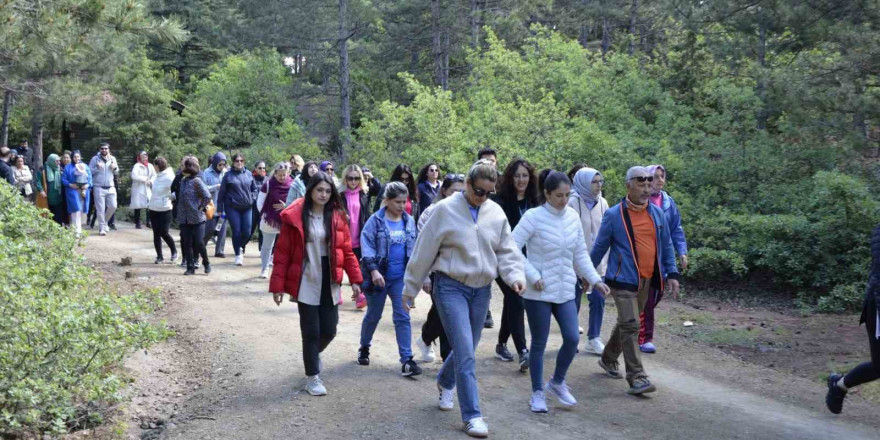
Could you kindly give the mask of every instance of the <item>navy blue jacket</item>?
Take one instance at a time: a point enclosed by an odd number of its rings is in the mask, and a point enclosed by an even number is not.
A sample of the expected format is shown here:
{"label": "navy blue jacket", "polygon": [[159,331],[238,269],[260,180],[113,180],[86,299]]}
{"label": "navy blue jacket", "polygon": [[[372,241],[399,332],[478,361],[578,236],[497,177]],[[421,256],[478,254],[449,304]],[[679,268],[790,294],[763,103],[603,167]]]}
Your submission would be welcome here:
{"label": "navy blue jacket", "polygon": [[637,292],[639,283],[638,265],[637,260],[641,258],[654,258],[655,268],[651,286],[663,290],[665,278],[681,279],[676,265],[675,254],[668,225],[662,209],[648,202],[647,208],[655,226],[656,238],[656,255],[652,256],[637,255],[635,235],[626,206],[628,202],[625,198],[620,203],[608,209],[603,217],[599,232],[590,255],[593,262],[601,261],[605,254],[610,250],[607,270],[605,276],[606,284],[614,288]]}
{"label": "navy blue jacket", "polygon": [[218,197],[218,204],[217,208],[218,212],[225,213],[229,207],[239,210],[251,209],[254,199],[254,195],[259,188],[257,188],[251,172],[244,167],[240,172],[233,169],[229,170],[224,176],[221,182]]}

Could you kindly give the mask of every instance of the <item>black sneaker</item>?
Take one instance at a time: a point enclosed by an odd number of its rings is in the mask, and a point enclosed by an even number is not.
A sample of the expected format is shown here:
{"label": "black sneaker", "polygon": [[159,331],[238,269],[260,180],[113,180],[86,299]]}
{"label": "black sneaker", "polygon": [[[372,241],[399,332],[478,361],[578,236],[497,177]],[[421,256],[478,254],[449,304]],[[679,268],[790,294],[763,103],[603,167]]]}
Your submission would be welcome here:
{"label": "black sneaker", "polygon": [[615,379],[619,379],[623,378],[619,371],[619,363],[615,361],[604,362],[601,358],[598,361],[598,365],[606,372],[608,376]]}
{"label": "black sneaker", "polygon": [[361,347],[358,351],[358,355],[357,362],[359,365],[366,366],[370,365],[369,354],[369,347]]}
{"label": "black sneaker", "polygon": [[847,391],[842,390],[837,384],[843,376],[839,374],[832,374],[828,379],[828,391],[826,395],[826,405],[830,412],[834,414],[841,414],[843,402],[847,394]]}
{"label": "black sneaker", "polygon": [[181,268],[186,268],[187,266],[187,264],[185,260],[181,262],[180,265]]}
{"label": "black sneaker", "polygon": [[111,223],[108,225],[110,230],[116,231],[117,229],[115,224],[113,223]]}
{"label": "black sneaker", "polygon": [[519,354],[519,368],[521,372],[525,372],[529,369],[530,361],[529,351],[526,349]]}
{"label": "black sneaker", "polygon": [[201,266],[200,262],[197,259],[194,263],[194,269],[199,269]]}
{"label": "black sneaker", "polygon": [[154,263],[155,264],[162,264],[164,261],[165,260],[161,257],[157,257]]}
{"label": "black sneaker", "polygon": [[191,268],[187,268],[187,269],[184,273],[184,275],[194,275],[195,273],[195,269],[190,267]]}
{"label": "black sneaker", "polygon": [[484,322],[484,328],[490,329],[494,327],[494,322],[491,313],[492,312],[488,310],[486,318]]}
{"label": "black sneaker", "polygon": [[215,253],[214,256],[216,258],[226,258],[225,254],[221,253]]}
{"label": "black sneaker", "polygon": [[173,264],[174,263],[178,260],[178,255],[175,253],[174,252],[171,256],[170,262]]}
{"label": "black sneaker", "polygon": [[206,274],[210,274],[212,270],[211,265],[209,264],[205,264],[204,267],[204,273]]}
{"label": "black sneaker", "polygon": [[651,393],[656,391],[656,387],[649,381],[647,377],[641,377],[634,379],[631,385],[631,388],[627,390],[627,393],[633,395],[639,395],[647,393]]}
{"label": "black sneaker", "polygon": [[500,360],[506,362],[512,362],[514,359],[513,355],[510,352],[505,344],[498,343],[500,344],[496,344],[495,353],[495,357]]}
{"label": "black sneaker", "polygon": [[416,376],[422,374],[422,370],[411,357],[406,361],[406,362],[402,364],[401,375],[405,377],[409,377]]}

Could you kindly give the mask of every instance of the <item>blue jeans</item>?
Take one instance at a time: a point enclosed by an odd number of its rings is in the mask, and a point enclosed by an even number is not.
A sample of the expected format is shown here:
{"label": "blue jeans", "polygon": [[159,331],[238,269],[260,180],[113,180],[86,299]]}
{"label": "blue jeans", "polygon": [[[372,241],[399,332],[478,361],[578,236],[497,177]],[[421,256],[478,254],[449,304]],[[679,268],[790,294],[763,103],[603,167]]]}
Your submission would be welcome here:
{"label": "blue jeans", "polygon": [[579,340],[578,315],[574,299],[561,304],[525,299],[523,301],[531,332],[532,338],[530,352],[530,373],[533,391],[543,390],[543,357],[549,335],[551,316],[555,316],[561,332],[563,343],[557,355],[556,367],[552,379],[555,384],[563,383],[567,371],[576,354]]}
{"label": "blue jeans", "polygon": [[241,250],[250,238],[252,219],[252,215],[250,207],[241,210],[230,207],[226,208],[226,215],[230,225],[232,234],[233,248],[236,256],[240,255]]}
{"label": "blue jeans", "polygon": [[393,313],[392,317],[395,328],[399,354],[401,364],[412,358],[411,341],[411,327],[410,316],[404,309],[402,303],[402,293],[404,285],[403,279],[393,281],[387,280],[384,289],[365,293],[368,308],[362,323],[360,343],[361,347],[370,347],[372,339],[382,315],[387,296],[391,300]]}
{"label": "blue jeans", "polygon": [[456,388],[462,416],[464,422],[481,415],[475,370],[475,351],[478,344],[489,307],[491,296],[491,285],[475,288],[467,286],[442,274],[435,273],[435,282],[433,288],[433,300],[449,340],[452,350],[438,373],[438,385],[444,389],[450,390]]}
{"label": "blue jeans", "polygon": [[[587,340],[596,338],[600,336],[604,314],[605,302],[605,297],[594,288],[588,296],[589,306]],[[583,292],[580,281],[576,285],[576,295],[578,306],[579,306],[581,296]]]}

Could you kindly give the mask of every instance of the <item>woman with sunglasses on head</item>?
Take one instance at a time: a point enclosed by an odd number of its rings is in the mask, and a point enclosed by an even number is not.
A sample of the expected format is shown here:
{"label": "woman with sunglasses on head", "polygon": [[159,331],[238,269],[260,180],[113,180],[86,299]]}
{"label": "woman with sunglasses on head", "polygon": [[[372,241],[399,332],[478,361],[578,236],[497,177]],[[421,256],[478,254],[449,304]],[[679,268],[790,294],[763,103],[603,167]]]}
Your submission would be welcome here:
{"label": "woman with sunglasses on head", "polygon": [[[401,182],[408,188],[408,196],[406,204],[405,211],[414,218],[417,222],[419,218],[419,197],[415,182],[415,178],[409,166],[400,163],[393,171],[389,182]],[[373,207],[374,212],[378,211],[381,207],[384,199],[384,187],[380,195],[377,197]]]}
{"label": "woman with sunglasses on head", "polygon": [[232,156],[232,167],[223,178],[219,189],[217,211],[226,215],[232,230],[233,249],[235,253],[235,265],[242,266],[243,262],[242,250],[249,238],[252,217],[251,210],[256,185],[252,175],[244,166],[245,161],[243,155],[237,153]]}
{"label": "woman with sunglasses on head", "polygon": [[431,162],[420,170],[416,180],[419,199],[419,211],[423,213],[433,202],[433,200],[437,197],[441,183],[440,174],[440,168],[437,163]]}
{"label": "woman with sunglasses on head", "polygon": [[259,228],[264,238],[264,244],[261,250],[261,272],[260,277],[264,279],[268,278],[271,265],[272,254],[276,239],[281,230],[281,211],[287,206],[285,200],[293,180],[289,177],[290,167],[289,162],[279,162],[274,167],[272,176],[266,179],[258,194],[256,204],[260,212]]}
{"label": "woman with sunglasses on head", "polygon": [[[435,361],[436,357],[432,342],[439,338],[441,357],[445,361],[451,350],[449,343],[435,304],[432,304],[422,328],[421,336],[416,341],[421,353],[420,361],[430,363]],[[465,188],[465,179],[463,174],[447,174],[444,179],[433,203],[421,214],[417,226],[417,231],[421,231],[432,216],[439,202],[457,193],[463,192]],[[432,273],[422,286],[422,290],[431,295],[434,275]]]}
{"label": "woman with sunglasses on head", "polygon": [[[666,179],[666,169],[661,165],[651,165],[646,167],[649,173],[654,177],[649,202],[663,210],[667,224],[667,228],[671,237],[675,251],[679,258],[679,269],[683,272],[688,267],[687,244],[681,221],[681,215],[676,203],[664,190]],[[653,336],[655,324],[655,308],[663,297],[663,289],[653,289],[650,293],[643,313],[640,317],[639,350],[645,353],[656,353],[656,347],[653,343]]]}
{"label": "woman with sunglasses on head", "polygon": [[314,161],[309,161],[305,163],[301,172],[294,180],[291,186],[285,202],[289,206],[297,199],[304,197],[309,180],[313,176],[319,172],[319,165]]}
{"label": "woman with sunglasses on head", "polygon": [[261,216],[260,210],[257,206],[257,200],[260,191],[267,179],[267,169],[265,161],[256,161],[252,172],[255,185],[255,193],[253,194],[252,215],[252,221],[250,233],[244,247],[243,246],[242,253],[244,254],[247,243],[253,235],[256,229],[258,232],[258,250],[262,250],[263,238],[264,240],[263,234],[259,227]]}
{"label": "woman with sunglasses on head", "polygon": [[[493,199],[502,207],[510,225],[511,229],[515,229],[523,215],[530,209],[538,206],[538,186],[534,168],[524,159],[518,158],[509,163],[502,175],[498,193]],[[506,362],[511,362],[515,359],[507,347],[507,340],[512,336],[518,356],[518,364],[520,371],[526,371],[529,367],[529,352],[526,341],[523,303],[521,297],[510,289],[499,276],[496,281],[503,294],[503,308],[497,346],[495,350],[496,358]]]}
{"label": "woman with sunglasses on head", "polygon": [[[360,167],[356,165],[350,165],[344,169],[342,174],[344,177],[344,186],[340,187],[339,190],[343,196],[345,201],[344,207],[345,207],[349,217],[349,226],[352,239],[352,247],[353,251],[360,261],[362,256],[361,249],[360,234],[371,215],[367,183]],[[354,298],[357,309],[365,308],[368,302],[362,293],[358,297]]]}
{"label": "woman with sunglasses on head", "polygon": [[312,396],[327,395],[327,390],[319,376],[322,365],[319,355],[335,337],[338,320],[338,305],[341,299],[341,286],[344,271],[347,275],[354,293],[359,293],[363,279],[357,258],[352,251],[348,220],[340,197],[331,177],[322,171],[310,178],[305,197],[296,200],[281,212],[281,231],[275,253],[269,289],[276,304],[280,306],[286,292],[298,306],[305,370],[307,377],[305,389]]}
{"label": "woman with sunglasses on head", "polygon": [[482,160],[472,166],[468,173],[465,193],[453,195],[438,204],[433,215],[419,234],[414,251],[406,269],[404,297],[404,310],[409,311],[406,298],[415,298],[430,272],[436,274],[431,294],[453,348],[438,374],[439,410],[452,411],[454,391],[457,387],[464,429],[469,436],[488,437],[488,427],[484,420],[480,409],[475,369],[476,363],[475,354],[491,299],[491,282],[500,274],[515,292],[521,292],[525,287],[521,254],[512,238],[509,225],[502,209],[488,198],[494,191],[498,176],[497,171],[490,161]]}
{"label": "woman with sunglasses on head", "polygon": [[[579,216],[588,251],[592,251],[604,214],[609,208],[608,202],[602,195],[602,189],[604,185],[604,178],[597,170],[587,167],[581,167],[575,172],[571,194],[568,204]],[[605,296],[597,291],[577,282],[575,286],[575,296],[578,313],[580,309],[583,291],[589,292],[588,296],[589,306],[587,340],[584,351],[597,355],[601,355],[605,346],[601,338],[601,327],[604,316]],[[607,266],[608,257],[607,253],[599,263],[594,262],[595,267],[600,276],[604,276]]]}

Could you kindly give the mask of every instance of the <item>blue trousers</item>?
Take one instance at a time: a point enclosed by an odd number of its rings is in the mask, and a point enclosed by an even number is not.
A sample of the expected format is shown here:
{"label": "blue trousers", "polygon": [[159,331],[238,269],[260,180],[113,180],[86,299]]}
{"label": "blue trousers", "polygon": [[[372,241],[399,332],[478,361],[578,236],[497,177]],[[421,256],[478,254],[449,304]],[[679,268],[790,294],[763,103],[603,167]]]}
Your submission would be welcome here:
{"label": "blue trousers", "polygon": [[435,282],[433,288],[433,300],[446,332],[452,351],[445,360],[438,374],[437,382],[440,387],[449,390],[456,388],[463,421],[466,422],[475,417],[482,417],[480,409],[475,367],[475,351],[480,339],[491,297],[491,286],[487,285],[479,288],[470,287],[439,273],[435,273]]}
{"label": "blue trousers", "polygon": [[226,215],[230,225],[232,234],[233,248],[236,256],[240,255],[242,249],[250,238],[252,219],[252,213],[250,207],[241,210],[230,207],[226,207]]}
{"label": "blue trousers", "polygon": [[552,378],[553,382],[558,384],[563,382],[568,369],[576,354],[579,338],[577,309],[574,300],[559,304],[535,300],[524,299],[523,302],[531,331],[530,366],[530,373],[533,391],[543,390],[543,358],[550,330],[551,316],[555,317],[561,331],[563,342],[557,356],[555,372]]}
{"label": "blue trousers", "polygon": [[[601,332],[601,328],[604,316],[605,298],[602,294],[594,289],[588,296],[589,305],[588,326],[587,336],[588,340],[599,337]],[[579,281],[576,285],[576,304],[579,313],[583,290]]]}
{"label": "blue trousers", "polygon": [[386,284],[383,289],[365,293],[368,307],[362,323],[360,343],[361,347],[370,347],[372,338],[381,319],[387,296],[391,300],[393,313],[392,318],[395,328],[399,354],[401,364],[412,358],[411,341],[411,324],[409,314],[404,310],[402,302],[402,293],[404,285],[403,279],[392,281],[386,280]]}

